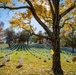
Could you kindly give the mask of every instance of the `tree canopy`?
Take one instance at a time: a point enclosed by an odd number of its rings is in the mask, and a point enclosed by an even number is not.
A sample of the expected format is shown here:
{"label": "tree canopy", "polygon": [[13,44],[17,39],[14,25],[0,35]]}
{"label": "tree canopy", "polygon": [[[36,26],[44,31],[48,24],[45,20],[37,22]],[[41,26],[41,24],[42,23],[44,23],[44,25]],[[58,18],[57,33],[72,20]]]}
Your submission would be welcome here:
{"label": "tree canopy", "polygon": [[[16,12],[14,16],[11,18],[13,19],[8,22],[13,26],[10,27],[16,27],[16,26],[27,29],[28,30],[33,26],[30,27],[29,25],[31,22],[32,17],[34,16],[36,20],[38,20],[39,23],[46,31],[48,27],[49,30],[46,32],[51,32],[52,35],[53,29],[52,30],[53,25],[52,27],[53,21],[53,15],[54,15],[56,11],[55,10],[54,2],[56,1],[52,0],[37,0],[39,1],[35,0],[16,0],[16,2],[15,4],[14,0],[8,0],[10,1],[4,0],[0,0],[0,3],[2,3],[0,7],[1,9],[2,7],[7,8],[12,10],[13,9],[18,10],[16,9],[21,9],[26,8],[25,12],[24,13],[18,12]],[[73,16],[76,21],[76,14],[75,13],[76,9],[74,9],[72,12],[71,9],[75,8],[76,5],[76,1],[74,0],[63,0],[65,1],[61,0],[60,0],[59,5],[59,18],[61,18],[61,22],[60,20],[61,23],[64,22],[65,18],[66,20],[67,18]],[[60,27],[63,27],[61,25],[63,24],[60,24]],[[22,3],[22,4],[20,7],[19,4],[20,4]],[[16,4],[17,2],[18,6],[16,6]],[[70,12],[69,11],[71,12],[68,14],[66,13]],[[71,15],[69,16],[70,13]],[[68,15],[64,15],[66,14]],[[41,24],[42,23],[44,24]]]}

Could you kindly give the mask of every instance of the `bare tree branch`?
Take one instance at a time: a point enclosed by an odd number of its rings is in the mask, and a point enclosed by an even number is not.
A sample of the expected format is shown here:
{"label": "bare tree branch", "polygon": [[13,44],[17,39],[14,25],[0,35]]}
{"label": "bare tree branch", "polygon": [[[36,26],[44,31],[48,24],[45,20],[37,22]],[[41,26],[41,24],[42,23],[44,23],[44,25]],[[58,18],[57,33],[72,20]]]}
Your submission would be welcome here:
{"label": "bare tree branch", "polygon": [[[47,36],[36,34],[34,32],[32,28],[31,30],[23,29],[29,32],[31,37],[33,35],[44,38],[51,40],[53,40],[48,36]],[[32,30],[32,34],[31,32]]]}
{"label": "bare tree branch", "polygon": [[66,21],[72,19],[74,17],[69,18],[65,19],[62,25],[62,26],[59,27],[62,28],[63,28],[66,23]]}
{"label": "bare tree branch", "polygon": [[29,6],[25,6],[15,7],[9,7],[7,6],[3,7],[5,6],[0,6],[0,8],[8,9],[13,10],[23,9],[28,8],[29,10]]}
{"label": "bare tree branch", "polygon": [[46,31],[49,35],[50,36],[52,37],[52,33],[48,28],[40,19],[37,15],[34,8],[32,4],[29,0],[26,0],[27,2],[30,6],[30,10],[32,13],[34,17],[38,22]]}
{"label": "bare tree branch", "polygon": [[52,4],[50,0],[48,0],[49,4],[50,4],[50,8],[52,13],[52,16],[54,16],[54,10]]}
{"label": "bare tree branch", "polygon": [[8,9],[13,10],[22,9],[29,8],[29,6],[25,6],[15,7],[9,7],[7,6],[3,7],[5,6],[0,6],[0,8]]}
{"label": "bare tree branch", "polygon": [[72,5],[71,7],[66,10],[61,14],[60,13],[60,18],[61,18],[67,14],[69,12],[76,7],[76,5]]}
{"label": "bare tree branch", "polygon": [[53,40],[48,36],[41,35],[33,33],[31,34],[33,35],[44,38],[51,40]]}

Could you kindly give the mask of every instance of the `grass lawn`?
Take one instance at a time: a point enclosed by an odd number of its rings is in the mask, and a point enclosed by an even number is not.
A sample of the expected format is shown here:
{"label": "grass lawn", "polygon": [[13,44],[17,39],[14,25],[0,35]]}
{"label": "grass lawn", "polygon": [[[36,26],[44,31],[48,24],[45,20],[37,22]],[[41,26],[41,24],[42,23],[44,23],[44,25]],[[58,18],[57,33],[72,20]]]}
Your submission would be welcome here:
{"label": "grass lawn", "polygon": [[[49,59],[48,61],[48,57],[46,55],[46,58],[47,62],[45,62],[43,61],[45,56],[45,55],[44,51],[41,56],[41,59],[39,59],[39,55],[40,56],[38,53],[38,58],[35,58],[37,57],[29,53],[29,50],[28,52],[26,51],[17,51],[13,52],[11,55],[10,53],[11,59],[9,62],[6,62],[6,66],[0,67],[0,75],[53,75],[52,70],[51,72],[52,62],[52,56],[50,61]],[[65,55],[69,60],[71,62],[66,62],[66,60],[62,55],[61,53],[61,62],[62,68],[64,72],[64,75],[76,75],[76,62],[72,62],[71,58],[72,60],[72,56]],[[21,55],[23,55],[23,66],[19,68],[16,67],[19,65],[19,60]],[[0,58],[0,65],[2,64],[2,58]],[[2,56],[2,52],[0,50],[0,57]],[[6,60],[8,57],[9,56],[5,56]],[[42,50],[43,52],[43,49],[40,49],[40,52]],[[32,48],[32,52],[33,50],[35,48]],[[15,53],[18,52],[18,54]]]}

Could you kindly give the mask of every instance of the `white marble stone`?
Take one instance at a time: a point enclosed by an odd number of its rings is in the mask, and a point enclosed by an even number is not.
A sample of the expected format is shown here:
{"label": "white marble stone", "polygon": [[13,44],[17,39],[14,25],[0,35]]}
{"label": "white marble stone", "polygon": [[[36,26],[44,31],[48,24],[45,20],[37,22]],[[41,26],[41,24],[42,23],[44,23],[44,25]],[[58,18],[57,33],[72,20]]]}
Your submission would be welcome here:
{"label": "white marble stone", "polygon": [[9,55],[7,60],[10,61],[11,60],[11,56]]}
{"label": "white marble stone", "polygon": [[6,64],[6,58],[4,58],[6,57],[2,58],[2,65],[5,66]]}
{"label": "white marble stone", "polygon": [[4,56],[4,52],[2,55],[2,58],[4,58],[5,54]]}
{"label": "white marble stone", "polygon": [[23,55],[21,55],[19,62],[19,66],[22,66],[23,64]]}
{"label": "white marble stone", "polygon": [[44,62],[46,62],[46,57],[44,57]]}

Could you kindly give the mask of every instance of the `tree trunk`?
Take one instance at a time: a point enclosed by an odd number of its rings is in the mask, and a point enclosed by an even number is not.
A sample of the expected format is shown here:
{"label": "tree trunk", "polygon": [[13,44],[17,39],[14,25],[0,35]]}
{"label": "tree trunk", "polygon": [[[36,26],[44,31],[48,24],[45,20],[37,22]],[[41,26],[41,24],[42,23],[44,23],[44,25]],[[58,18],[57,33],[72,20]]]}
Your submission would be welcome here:
{"label": "tree trunk", "polygon": [[72,53],[74,53],[74,30],[72,26]]}
{"label": "tree trunk", "polygon": [[52,64],[53,62],[52,69],[55,75],[63,75],[63,70],[61,68],[60,55],[60,40],[55,40],[55,42],[53,42],[53,48],[54,52],[53,59]]}
{"label": "tree trunk", "polygon": [[[63,75],[63,71],[61,67],[60,56],[60,35],[59,37],[60,33],[60,28],[59,23],[60,23],[59,10],[58,6],[60,6],[55,4],[55,9],[56,7],[55,11],[55,15],[53,15],[53,35],[54,41],[52,41],[52,44],[54,52],[53,59],[52,63],[53,63],[52,67],[54,74],[55,75]],[[55,2],[58,3],[58,1]]]}
{"label": "tree trunk", "polygon": [[72,53],[74,53],[74,47],[72,45]]}
{"label": "tree trunk", "polygon": [[53,33],[54,41],[52,43],[53,48],[54,52],[53,59],[52,63],[53,63],[52,67],[54,74],[55,75],[63,75],[63,70],[61,68],[60,55],[60,38],[59,36],[60,32],[58,19],[54,25],[54,29]]}
{"label": "tree trunk", "polygon": [[9,43],[8,42],[9,48],[11,48],[11,44]]}
{"label": "tree trunk", "polygon": [[27,50],[29,46],[29,40],[27,40]]}
{"label": "tree trunk", "polygon": [[11,47],[10,38],[9,40],[8,38],[8,43],[10,49]]}

